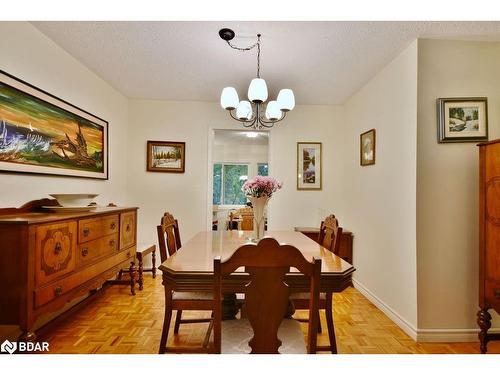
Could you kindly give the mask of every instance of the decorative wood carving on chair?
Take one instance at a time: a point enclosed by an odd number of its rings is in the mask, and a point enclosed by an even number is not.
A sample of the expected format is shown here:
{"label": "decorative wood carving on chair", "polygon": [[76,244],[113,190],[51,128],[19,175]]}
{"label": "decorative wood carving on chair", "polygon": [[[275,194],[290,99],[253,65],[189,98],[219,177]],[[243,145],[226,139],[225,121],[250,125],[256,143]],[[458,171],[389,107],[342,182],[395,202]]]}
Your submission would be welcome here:
{"label": "decorative wood carving on chair", "polygon": [[245,271],[249,273],[251,281],[245,287],[246,308],[248,319],[252,327],[254,335],[249,342],[253,354],[277,354],[281,343],[277,335],[278,329],[287,311],[290,289],[283,279],[292,267],[296,267],[302,273],[311,277],[311,303],[310,308],[311,314],[309,322],[308,347],[310,352],[316,352],[316,334],[309,334],[317,331],[318,317],[317,311],[319,294],[319,284],[321,268],[321,259],[315,260],[311,263],[307,261],[298,249],[290,245],[280,245],[274,238],[264,238],[257,245],[253,244],[245,245],[237,249],[233,255],[226,261],[221,263],[220,257],[214,260],[214,271],[215,279],[214,290],[215,296],[214,319],[214,327],[216,351],[220,352],[221,344],[221,300],[223,276],[234,272],[237,268],[245,266]]}

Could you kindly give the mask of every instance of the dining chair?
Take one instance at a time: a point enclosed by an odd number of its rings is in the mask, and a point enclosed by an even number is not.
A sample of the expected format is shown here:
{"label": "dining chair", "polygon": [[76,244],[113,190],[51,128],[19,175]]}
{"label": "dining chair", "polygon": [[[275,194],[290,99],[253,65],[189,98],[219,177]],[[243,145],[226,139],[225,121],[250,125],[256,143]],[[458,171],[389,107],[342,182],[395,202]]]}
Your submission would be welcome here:
{"label": "dining chair", "polygon": [[[290,245],[281,245],[273,238],[264,238],[256,244],[247,244],[240,247],[226,260],[222,262],[220,257],[214,258],[214,353],[255,354],[295,354],[316,353],[317,335],[310,332],[317,333],[318,315],[318,305],[321,264],[321,259],[314,259],[310,263],[298,249]],[[300,272],[310,278],[309,321],[307,347],[305,342],[300,323],[293,319],[285,318],[289,304],[290,288],[284,280],[286,274],[290,271],[290,267],[294,267]],[[246,310],[246,314],[248,318],[222,321],[222,296],[224,277],[241,267],[245,267],[245,272],[249,274],[250,282],[244,287]]]}
{"label": "dining chair", "polygon": [[[340,243],[340,238],[342,233],[342,229],[339,225],[335,215],[331,214],[321,222],[318,241],[321,245],[335,254],[338,255]],[[319,310],[325,310],[325,314],[327,325],[330,346],[321,346],[316,349],[319,351],[331,351],[331,353],[336,354],[337,350],[336,339],[333,318],[333,292],[329,292],[325,293],[321,293],[319,300]],[[307,293],[296,293],[298,294],[293,294],[291,298],[294,306],[297,309],[308,309],[308,305],[309,297]],[[319,322],[318,327],[318,332],[321,332],[321,326]],[[300,321],[307,322],[307,319],[297,319]]]}
{"label": "dining chair", "polygon": [[243,208],[242,208],[237,211],[239,215],[240,215],[242,219],[241,224],[241,230],[247,231],[248,230],[253,230],[253,208],[251,207],[245,207]]}
{"label": "dining chair", "polygon": [[[208,340],[212,326],[212,318],[182,319],[182,314],[183,310],[190,310],[213,311],[213,295],[209,292],[168,292],[172,294],[172,309],[165,309],[165,313],[159,352],[161,354],[168,351],[167,342],[171,319],[173,310],[176,310],[176,317],[174,327],[174,334],[178,333],[181,324],[196,323],[210,323],[202,347],[205,348],[208,344]],[[172,256],[181,249],[181,242],[178,222],[170,213],[166,212],[161,219],[161,223],[157,226],[157,230],[159,245],[161,262],[163,263],[168,257]],[[175,352],[182,352],[182,348],[176,348]]]}

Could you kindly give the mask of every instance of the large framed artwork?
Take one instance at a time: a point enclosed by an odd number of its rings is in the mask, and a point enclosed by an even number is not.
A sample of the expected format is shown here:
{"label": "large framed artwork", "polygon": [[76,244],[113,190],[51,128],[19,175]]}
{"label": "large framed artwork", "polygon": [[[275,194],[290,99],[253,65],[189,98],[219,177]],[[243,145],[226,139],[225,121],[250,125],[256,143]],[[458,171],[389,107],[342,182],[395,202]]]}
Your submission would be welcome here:
{"label": "large framed artwork", "polygon": [[157,141],[147,141],[147,171],[157,172],[178,173],[185,173],[185,142]]}
{"label": "large framed artwork", "polygon": [[103,179],[108,179],[108,122],[15,77],[0,70],[0,171],[46,174]]}
{"label": "large framed artwork", "polygon": [[322,144],[319,142],[297,142],[297,190],[322,190]]}
{"label": "large framed artwork", "polygon": [[360,166],[366,166],[375,164],[376,140],[376,132],[375,128],[365,132],[360,135]]}
{"label": "large framed artwork", "polygon": [[471,142],[484,141],[488,140],[487,97],[468,97],[466,98],[441,98],[437,99],[438,137],[438,143],[461,142]]}

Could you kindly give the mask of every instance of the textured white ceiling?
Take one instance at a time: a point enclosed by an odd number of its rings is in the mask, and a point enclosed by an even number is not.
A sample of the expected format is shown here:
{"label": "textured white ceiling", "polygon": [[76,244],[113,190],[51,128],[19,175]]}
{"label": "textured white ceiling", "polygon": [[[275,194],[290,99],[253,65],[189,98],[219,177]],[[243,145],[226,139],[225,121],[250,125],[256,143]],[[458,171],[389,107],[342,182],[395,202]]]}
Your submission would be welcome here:
{"label": "textured white ceiling", "polygon": [[254,43],[257,32],[262,33],[261,76],[267,81],[271,96],[275,96],[280,88],[291,88],[295,92],[297,104],[338,104],[343,102],[416,38],[432,38],[474,40],[500,40],[500,22],[222,22],[33,22],[36,27],[76,58],[129,98],[208,101],[218,101],[221,89],[226,86],[236,86],[240,97],[246,97],[249,82],[256,74],[256,50],[249,52],[239,52],[232,49],[218,37],[218,29],[229,26],[237,33],[233,43],[244,46]]}

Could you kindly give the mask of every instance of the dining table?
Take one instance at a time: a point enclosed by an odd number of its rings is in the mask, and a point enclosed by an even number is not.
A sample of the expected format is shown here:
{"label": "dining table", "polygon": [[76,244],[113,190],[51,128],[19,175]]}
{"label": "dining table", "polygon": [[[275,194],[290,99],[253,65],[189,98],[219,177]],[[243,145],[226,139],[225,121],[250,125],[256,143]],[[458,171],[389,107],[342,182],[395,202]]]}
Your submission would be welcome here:
{"label": "dining table", "polygon": [[[213,268],[214,258],[221,257],[222,261],[230,257],[240,246],[253,242],[253,231],[244,231],[236,230],[228,231],[220,230],[218,231],[201,231],[194,236],[177,251],[159,266],[163,274],[163,284],[165,288],[166,308],[170,308],[172,291],[179,292],[200,292],[213,291]],[[302,233],[291,231],[267,231],[264,236],[274,238],[281,244],[291,245],[299,249],[306,259],[320,258],[322,262],[320,282],[320,292],[340,292],[352,285],[352,275],[355,270],[353,266]],[[223,304],[232,305],[231,297],[238,293],[244,293],[245,286],[249,281],[249,276],[242,266],[225,279],[222,288],[225,297]],[[309,278],[303,275],[297,270],[292,267],[285,277],[285,282],[289,285],[291,293],[310,291]],[[226,306],[225,319],[230,318],[236,311]]]}

